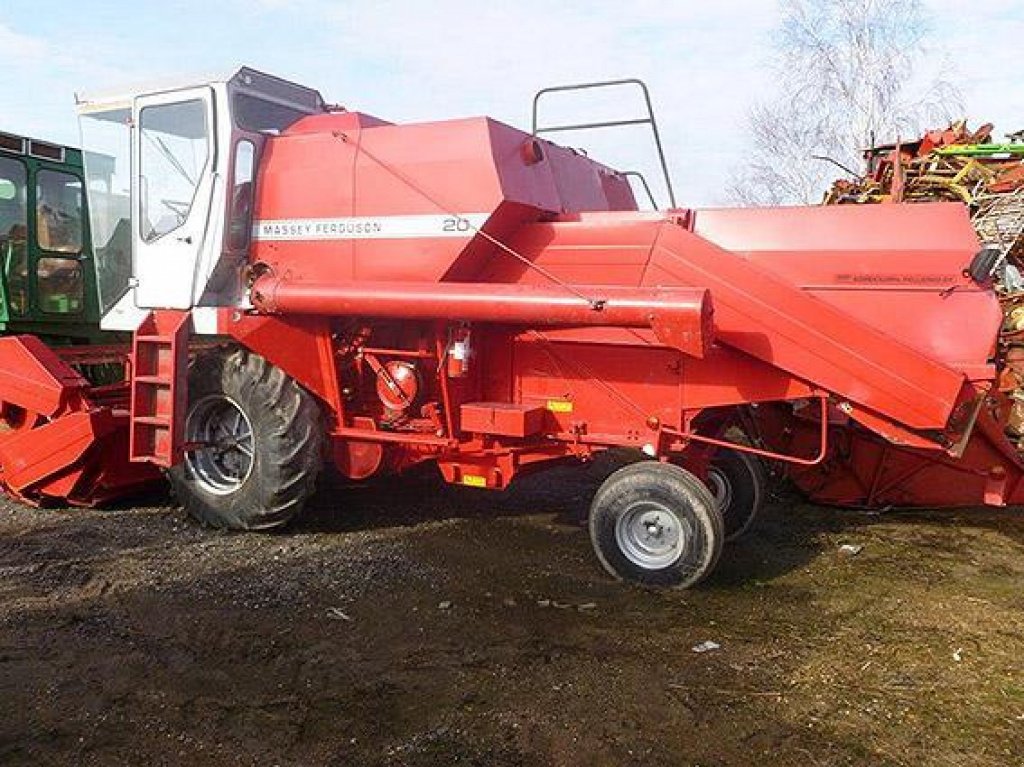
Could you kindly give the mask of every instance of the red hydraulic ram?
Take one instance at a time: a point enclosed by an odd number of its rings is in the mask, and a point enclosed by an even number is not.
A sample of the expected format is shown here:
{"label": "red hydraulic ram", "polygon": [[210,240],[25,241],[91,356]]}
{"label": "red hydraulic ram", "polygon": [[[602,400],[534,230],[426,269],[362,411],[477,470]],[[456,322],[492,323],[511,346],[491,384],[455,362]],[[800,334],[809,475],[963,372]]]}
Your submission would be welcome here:
{"label": "red hydraulic ram", "polygon": [[696,288],[645,288],[568,286],[550,287],[521,284],[465,283],[357,283],[325,285],[295,282],[265,274],[256,280],[251,292],[252,303],[258,310],[269,313],[433,320],[469,321],[534,326],[614,326],[652,329],[660,342],[695,357],[703,357],[713,335],[712,306],[708,290]]}

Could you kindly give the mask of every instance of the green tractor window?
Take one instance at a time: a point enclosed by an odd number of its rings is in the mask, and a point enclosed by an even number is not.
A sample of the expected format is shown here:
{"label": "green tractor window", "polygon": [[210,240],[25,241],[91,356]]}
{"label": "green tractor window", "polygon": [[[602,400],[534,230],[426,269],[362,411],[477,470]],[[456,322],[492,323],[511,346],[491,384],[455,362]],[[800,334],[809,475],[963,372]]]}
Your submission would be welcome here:
{"label": "green tractor window", "polygon": [[66,258],[49,255],[39,258],[36,269],[39,307],[43,312],[64,314],[81,312],[84,305],[84,277],[81,263],[77,256],[81,253],[83,239],[82,224],[82,183],[76,176],[56,171],[42,170],[37,173],[36,226],[39,247],[46,254],[69,254]]}
{"label": "green tractor window", "polygon": [[81,261],[75,258],[43,257],[38,260],[37,267],[38,295],[40,308],[45,312],[67,314],[78,313],[82,311],[84,304],[84,278]]}
{"label": "green tractor window", "polygon": [[64,253],[79,254],[82,248],[82,183],[77,177],[60,171],[40,170],[37,175],[37,234],[39,245],[42,250]]}
{"label": "green tractor window", "polygon": [[27,173],[25,165],[18,159],[0,157],[0,260],[7,282],[9,310],[15,314],[25,314],[28,310],[28,256],[27,239],[28,229],[27,206]]}

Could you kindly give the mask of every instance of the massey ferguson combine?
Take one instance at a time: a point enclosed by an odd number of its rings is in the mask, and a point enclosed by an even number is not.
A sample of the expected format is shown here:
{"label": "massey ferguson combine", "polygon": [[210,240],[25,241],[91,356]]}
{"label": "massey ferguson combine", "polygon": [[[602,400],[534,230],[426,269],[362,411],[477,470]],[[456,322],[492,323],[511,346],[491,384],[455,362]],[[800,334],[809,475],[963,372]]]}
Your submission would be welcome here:
{"label": "massey ferguson combine", "polygon": [[131,333],[123,382],[91,386],[74,368],[89,361],[88,346],[64,352],[27,335],[0,339],[0,464],[5,491],[29,503],[97,504],[124,495],[165,473],[187,511],[216,527],[252,530],[281,526],[301,511],[326,460],[353,481],[433,460],[448,482],[498,490],[519,474],[559,462],[583,461],[608,448],[631,448],[638,460],[608,477],[592,501],[590,527],[594,549],[610,574],[647,583],[688,587],[712,570],[725,538],[747,525],[764,495],[760,458],[814,470],[845,502],[1006,503],[1016,501],[1022,462],[1003,434],[1006,403],[998,392],[995,350],[1001,314],[988,279],[996,254],[982,250],[962,207],[956,204],[751,210],[639,212],[627,177],[576,152],[486,118],[401,125],[327,105],[316,91],[244,68],[229,79],[80,102],[103,328]]}

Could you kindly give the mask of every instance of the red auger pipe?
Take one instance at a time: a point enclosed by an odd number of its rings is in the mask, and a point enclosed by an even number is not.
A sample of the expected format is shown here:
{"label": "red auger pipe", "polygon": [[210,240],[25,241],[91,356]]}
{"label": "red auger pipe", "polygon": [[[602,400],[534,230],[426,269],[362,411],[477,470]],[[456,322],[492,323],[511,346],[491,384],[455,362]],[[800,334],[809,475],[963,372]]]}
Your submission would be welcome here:
{"label": "red auger pipe", "polygon": [[693,356],[702,357],[713,335],[711,300],[707,290],[690,288],[635,288],[596,286],[550,287],[516,284],[470,283],[396,283],[386,282],[321,285],[298,283],[267,275],[256,280],[251,292],[252,304],[265,313],[427,320],[471,321],[541,327],[574,326],[592,326],[652,328],[660,341]]}

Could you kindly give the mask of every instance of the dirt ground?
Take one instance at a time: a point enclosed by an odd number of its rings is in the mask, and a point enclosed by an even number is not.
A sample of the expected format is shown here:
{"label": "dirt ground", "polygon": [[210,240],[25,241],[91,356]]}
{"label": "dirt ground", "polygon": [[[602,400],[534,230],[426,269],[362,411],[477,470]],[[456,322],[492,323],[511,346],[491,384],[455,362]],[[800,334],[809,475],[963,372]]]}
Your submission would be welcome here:
{"label": "dirt ground", "polygon": [[[198,528],[160,497],[142,506],[111,511],[0,509],[0,764],[482,765],[1024,765],[1024,515],[984,510],[869,515],[776,500],[749,538],[728,548],[711,582],[689,592],[649,591],[613,582],[596,566],[580,516],[601,470],[597,466],[579,475],[561,469],[528,479],[507,494],[437,489],[419,480],[324,491],[312,512],[283,534],[225,535]],[[865,547],[856,557],[838,552],[843,542]],[[708,639],[721,647],[701,654],[691,649]]]}

